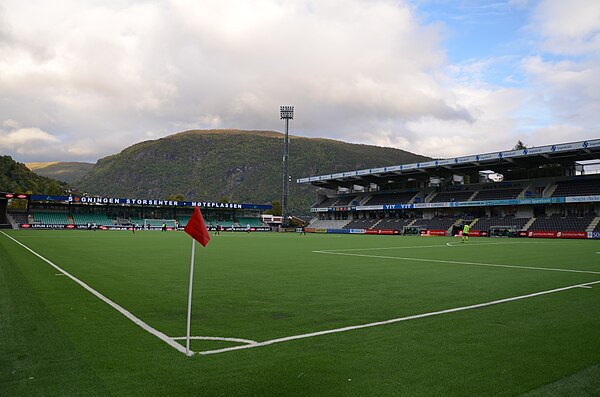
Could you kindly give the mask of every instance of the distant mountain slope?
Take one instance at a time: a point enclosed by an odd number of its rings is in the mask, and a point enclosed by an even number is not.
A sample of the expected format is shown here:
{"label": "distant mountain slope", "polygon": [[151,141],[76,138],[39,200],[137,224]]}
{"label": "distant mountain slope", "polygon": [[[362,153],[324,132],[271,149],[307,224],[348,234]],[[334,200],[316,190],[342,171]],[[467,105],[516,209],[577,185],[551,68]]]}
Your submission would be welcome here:
{"label": "distant mountain slope", "polygon": [[83,176],[87,174],[94,165],[93,163],[79,162],[33,162],[25,164],[29,169],[39,175],[70,183],[79,181]]}
{"label": "distant mountain slope", "polygon": [[[93,194],[110,195],[121,197],[142,197],[163,198],[175,194],[181,194],[187,199],[217,201],[226,198],[234,202],[265,203],[281,200],[282,174],[283,134],[271,131],[218,130],[195,130],[175,134],[161,139],[139,143],[125,149],[120,153],[101,159],[77,185],[80,190]],[[306,213],[316,199],[316,189],[309,185],[296,185],[295,178],[374,167],[422,161],[430,158],[397,149],[346,143],[332,140],[297,137],[292,136],[290,142],[290,160],[289,167],[292,180],[290,187],[290,210],[294,213]]]}
{"label": "distant mountain slope", "polygon": [[0,156],[0,191],[15,193],[25,193],[30,192],[34,194],[41,194],[60,195],[64,194],[67,188],[66,184],[46,177],[40,176],[30,170],[23,164],[15,161],[9,156]]}

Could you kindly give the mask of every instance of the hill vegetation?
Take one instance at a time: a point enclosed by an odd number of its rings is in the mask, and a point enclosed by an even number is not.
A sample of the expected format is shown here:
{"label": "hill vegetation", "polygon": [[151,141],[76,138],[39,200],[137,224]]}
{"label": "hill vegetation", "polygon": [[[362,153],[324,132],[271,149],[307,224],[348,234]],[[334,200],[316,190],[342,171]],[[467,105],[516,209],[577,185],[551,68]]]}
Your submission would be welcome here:
{"label": "hill vegetation", "polygon": [[79,181],[83,176],[87,174],[94,165],[95,164],[83,162],[34,162],[30,163],[26,163],[26,166],[37,174],[43,176],[64,182],[71,183]]}
{"label": "hill vegetation", "polygon": [[38,175],[32,171],[23,164],[15,161],[9,156],[0,156],[0,191],[15,193],[24,193],[41,194],[60,195],[64,194],[67,188],[67,184],[49,178]]}
{"label": "hill vegetation", "polygon": [[[218,130],[194,130],[180,133],[156,140],[143,142],[133,145],[114,155],[102,158],[76,186],[82,191],[92,194],[131,197],[165,198],[178,194],[189,200],[223,201],[257,203],[268,203],[281,200],[282,174],[283,134],[270,131]],[[398,149],[346,143],[333,140],[291,136],[289,169],[291,177],[289,206],[292,213],[306,213],[317,197],[315,188],[311,185],[295,184],[295,178],[367,168],[422,161],[429,158]]]}

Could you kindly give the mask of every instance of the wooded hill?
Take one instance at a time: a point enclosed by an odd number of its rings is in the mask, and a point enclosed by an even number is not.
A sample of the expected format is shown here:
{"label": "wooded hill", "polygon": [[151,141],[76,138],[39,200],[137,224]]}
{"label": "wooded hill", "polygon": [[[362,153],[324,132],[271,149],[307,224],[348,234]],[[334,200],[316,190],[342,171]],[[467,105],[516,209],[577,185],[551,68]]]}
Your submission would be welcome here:
{"label": "wooded hill", "polygon": [[36,173],[36,174],[57,180],[69,183],[77,182],[85,176],[94,165],[93,163],[79,162],[31,162],[25,164],[28,168]]}
{"label": "wooded hill", "polygon": [[67,184],[45,177],[41,176],[33,172],[23,164],[15,161],[9,156],[0,156],[0,191],[12,193],[30,193],[37,194],[64,195],[67,188]]}
{"label": "wooded hill", "polygon": [[[179,133],[160,139],[138,143],[125,149],[119,153],[99,160],[75,187],[90,194],[115,197],[162,198],[180,194],[187,200],[243,202],[260,204],[281,201],[282,175],[283,134],[271,131],[219,130],[194,130]],[[289,170],[291,175],[289,208],[293,214],[307,213],[317,197],[316,188],[308,184],[296,185],[296,178],[376,167],[424,161],[430,158],[397,149],[340,142],[335,140],[290,136]]]}

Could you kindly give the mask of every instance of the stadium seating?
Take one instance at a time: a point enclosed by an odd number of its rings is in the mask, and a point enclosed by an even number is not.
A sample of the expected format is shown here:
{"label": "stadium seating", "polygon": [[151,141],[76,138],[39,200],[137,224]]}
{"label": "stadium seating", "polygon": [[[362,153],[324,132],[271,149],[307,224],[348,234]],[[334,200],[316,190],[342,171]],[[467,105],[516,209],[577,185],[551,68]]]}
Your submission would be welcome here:
{"label": "stadium seating", "polygon": [[327,198],[319,203],[313,206],[313,207],[318,208],[332,207],[339,199],[339,197],[334,197],[332,198]]}
{"label": "stadium seating", "polygon": [[245,226],[249,225],[252,227],[261,227],[265,226],[262,221],[258,218],[242,217],[243,218],[238,218],[238,223],[243,227],[247,227]]}
{"label": "stadium seating", "polygon": [[586,195],[596,195],[600,194],[600,179],[591,179],[579,179],[568,181],[562,181],[557,183],[557,186],[551,196],[554,197],[585,196]]}
{"label": "stadium seating", "polygon": [[430,219],[418,219],[411,225],[414,227],[418,227],[430,230],[446,230],[450,228],[456,221],[456,219],[450,218],[442,218],[434,217]]}
{"label": "stadium seating", "polygon": [[473,201],[482,200],[501,200],[516,199],[519,195],[523,189],[519,188],[512,188],[510,189],[496,189],[480,190],[473,199]]}
{"label": "stadium seating", "polygon": [[[150,225],[152,227],[162,227],[164,223],[167,227],[171,227],[172,228],[176,227],[176,224],[174,219],[145,219],[145,223],[146,225]],[[144,221],[141,221],[143,222],[139,224],[142,226],[144,225]]]}
{"label": "stadium seating", "polygon": [[[189,218],[190,220],[191,216],[180,216],[176,219],[179,221],[179,225],[182,227],[185,227],[189,221]],[[205,223],[208,227],[208,225],[205,220]]]}
{"label": "stadium seating", "polygon": [[144,219],[142,218],[136,217],[132,217],[128,219],[130,219],[130,223],[134,225],[144,226]]}
{"label": "stadium seating", "polygon": [[23,212],[11,212],[10,215],[14,222],[18,224],[26,224],[30,222],[27,213]]}
{"label": "stadium seating", "polygon": [[418,192],[404,192],[402,193],[378,194],[372,196],[365,205],[373,205],[396,204],[405,204],[411,201]]}
{"label": "stadium seating", "polygon": [[113,220],[109,218],[104,214],[97,214],[77,213],[72,214],[73,222],[76,225],[87,225],[88,223],[92,224],[96,224],[98,226],[110,226],[114,224]]}
{"label": "stadium seating", "polygon": [[223,228],[240,227],[240,226],[237,222],[228,220],[223,220],[219,221],[213,221],[213,224],[216,225],[217,223]]}
{"label": "stadium seating", "polygon": [[344,196],[346,197],[341,197],[336,203],[335,201],[335,206],[339,207],[340,206],[347,206],[351,205],[352,202],[356,200],[356,196]]}
{"label": "stadium seating", "polygon": [[585,231],[595,217],[594,215],[586,215],[581,217],[571,216],[563,217],[557,213],[548,217],[538,217],[528,229],[531,231]]}
{"label": "stadium seating", "polygon": [[386,229],[390,230],[404,230],[402,229],[414,220],[412,219],[405,219],[401,218],[397,219],[392,218],[388,219],[382,219],[371,228],[378,230],[382,230]]}
{"label": "stadium seating", "polygon": [[475,192],[469,191],[457,191],[455,192],[441,192],[436,194],[430,202],[457,202],[468,201],[471,196]]}
{"label": "stadium seating", "polygon": [[349,221],[347,220],[313,220],[307,227],[311,228],[320,229],[343,229],[345,225],[349,223]]}
{"label": "stadium seating", "polygon": [[522,230],[530,218],[517,218],[513,216],[508,216],[504,217],[484,217],[480,218],[476,223],[471,226],[471,230],[476,230],[489,231],[493,227],[504,227],[511,228],[517,230]]}
{"label": "stadium seating", "polygon": [[342,228],[347,229],[367,229],[371,228],[374,224],[378,222],[378,220],[376,219],[356,219],[351,221]]}
{"label": "stadium seating", "polygon": [[45,224],[65,225],[69,223],[67,216],[67,213],[57,212],[34,212],[33,214],[34,218],[34,222]]}

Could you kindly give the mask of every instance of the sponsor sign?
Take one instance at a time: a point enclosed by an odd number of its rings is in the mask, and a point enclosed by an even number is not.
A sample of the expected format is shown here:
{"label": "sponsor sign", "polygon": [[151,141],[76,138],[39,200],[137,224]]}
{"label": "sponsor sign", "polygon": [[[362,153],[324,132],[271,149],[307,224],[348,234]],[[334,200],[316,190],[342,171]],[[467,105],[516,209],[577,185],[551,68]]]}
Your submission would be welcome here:
{"label": "sponsor sign", "polygon": [[525,233],[527,237],[534,238],[554,238],[577,239],[583,239],[588,238],[588,233],[583,231],[578,232],[576,231],[530,231],[526,232],[519,232],[519,236],[523,236]]}
{"label": "sponsor sign", "polygon": [[600,232],[587,232],[587,238],[590,239],[600,239]]}
{"label": "sponsor sign", "polygon": [[[197,206],[201,208],[230,209],[272,209],[271,205],[236,203],[223,203],[199,201],[187,201],[165,200],[147,199],[127,198],[105,197],[90,197],[68,196],[30,195],[32,201],[56,201],[73,203],[106,205],[111,204],[134,205],[165,206],[188,207],[193,207]],[[26,198],[28,195],[16,195],[17,198]]]}
{"label": "sponsor sign", "polygon": [[372,235],[376,235],[374,234],[381,235],[396,235],[401,233],[397,230],[385,229],[376,229],[374,230],[365,230],[365,234]]}
{"label": "sponsor sign", "polygon": [[377,210],[381,210],[383,209],[383,205],[372,205],[370,206],[358,206],[357,205],[356,210],[360,211]]}
{"label": "sponsor sign", "polygon": [[562,232],[558,232],[557,235],[558,238],[577,239],[583,239],[587,238],[587,233],[582,231],[583,232],[574,232],[564,231]]}
{"label": "sponsor sign", "polygon": [[420,233],[421,236],[446,236],[446,230],[421,230]]}
{"label": "sponsor sign", "polygon": [[566,203],[591,202],[596,202],[600,201],[600,195],[593,195],[591,196],[584,196],[566,197],[565,200]]}
{"label": "sponsor sign", "polygon": [[2,193],[0,193],[0,197],[6,198],[9,199],[15,198],[20,199],[26,199],[30,196],[26,194]]}
{"label": "sponsor sign", "polygon": [[326,233],[339,234],[348,234],[350,233],[349,229],[326,229]]}
{"label": "sponsor sign", "polygon": [[365,234],[365,229],[350,229],[350,234]]}
{"label": "sponsor sign", "polygon": [[534,238],[556,238],[557,236],[557,232],[555,231],[531,231],[527,232],[527,237]]}

